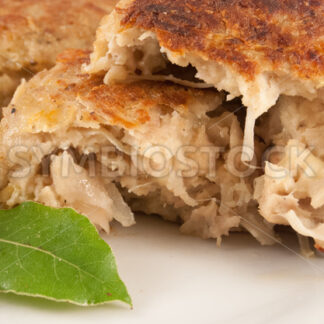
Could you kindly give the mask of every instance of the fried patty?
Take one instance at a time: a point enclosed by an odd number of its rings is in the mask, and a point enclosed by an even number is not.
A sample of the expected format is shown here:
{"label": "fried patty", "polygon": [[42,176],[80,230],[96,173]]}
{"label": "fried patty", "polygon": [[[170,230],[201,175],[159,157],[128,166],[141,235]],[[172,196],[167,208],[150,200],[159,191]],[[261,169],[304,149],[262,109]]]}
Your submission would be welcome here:
{"label": "fried patty", "polygon": [[78,1],[60,0],[0,0],[0,105],[8,101],[22,78],[30,79],[33,74],[46,68],[52,67],[55,63],[56,55],[67,48],[72,48],[91,49],[93,41],[95,37],[95,31],[101,18],[112,10],[118,0],[82,0]]}
{"label": "fried patty", "polygon": [[257,74],[265,70],[269,71],[274,70],[288,73],[297,78],[316,81],[322,87],[324,80],[324,2],[320,0],[228,0],[224,1],[198,0],[181,1],[167,0],[134,0],[128,2],[127,6],[115,9],[121,17],[121,28],[128,28],[135,27],[154,32],[157,36],[160,46],[181,55],[187,52],[195,53],[205,59],[229,65],[248,80],[254,80]]}
{"label": "fried patty", "polygon": [[222,107],[223,95],[214,89],[197,89],[166,82],[141,81],[110,85],[103,84],[104,74],[90,75],[81,73],[83,64],[89,64],[89,53],[79,50],[69,50],[59,55],[56,66],[48,71],[40,72],[29,81],[19,86],[9,106],[5,108],[1,126],[2,169],[4,173],[1,178],[0,201],[4,207],[10,207],[28,199],[57,207],[69,206],[86,215],[99,227],[108,231],[110,222],[115,219],[125,226],[133,225],[134,221],[133,212],[139,211],[151,214],[158,214],[169,220],[181,222],[183,232],[209,238],[215,238],[219,241],[233,229],[242,225],[264,244],[271,243],[272,227],[259,216],[253,198],[253,180],[258,173],[254,168],[248,171],[239,159],[234,159],[242,141],[242,131],[237,117]]}
{"label": "fried patty", "polygon": [[253,143],[253,131],[255,119],[274,105],[281,94],[302,96],[311,100],[324,96],[324,0],[188,0],[184,1],[164,0],[122,0],[110,16],[104,19],[99,29],[91,64],[86,70],[95,73],[101,70],[107,71],[106,82],[127,80],[129,75],[140,74],[144,77],[161,73],[170,62],[182,67],[193,66],[197,69],[196,77],[215,87],[219,90],[227,90],[231,97],[242,96],[243,104],[248,108],[245,132],[245,145],[251,147]]}

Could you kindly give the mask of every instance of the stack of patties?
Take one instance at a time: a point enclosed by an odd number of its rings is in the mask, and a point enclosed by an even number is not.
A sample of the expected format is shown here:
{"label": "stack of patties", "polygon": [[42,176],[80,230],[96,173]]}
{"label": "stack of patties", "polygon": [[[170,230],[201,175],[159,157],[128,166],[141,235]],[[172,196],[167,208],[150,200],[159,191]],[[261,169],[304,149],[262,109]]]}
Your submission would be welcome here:
{"label": "stack of patties", "polygon": [[[220,240],[232,230],[246,229],[263,244],[274,243],[273,225],[278,224],[290,225],[300,234],[314,238],[319,248],[324,246],[323,220],[321,216],[323,179],[320,133],[324,98],[324,1],[275,0],[271,1],[151,0],[122,0],[110,15],[104,18],[98,31],[92,54],[79,50],[70,50],[60,55],[55,68],[40,73],[18,88],[9,106],[5,108],[1,131],[3,172],[0,199],[6,208],[27,200],[34,200],[52,206],[69,206],[86,215],[99,227],[107,231],[113,218],[126,226],[134,224],[134,211],[158,214],[169,220],[181,222],[182,232]],[[299,149],[306,153],[315,145],[315,152],[299,164]],[[313,110],[319,118],[306,115]],[[282,145],[281,149],[269,149],[274,145]],[[270,108],[268,115],[257,119]],[[297,148],[291,155],[289,151],[292,146]],[[309,177],[310,167],[316,176]]]}
{"label": "stack of patties", "polygon": [[104,18],[98,32],[88,72],[106,71],[105,83],[128,80],[132,76],[140,76],[144,78],[155,78],[165,75],[165,68],[171,65],[187,69],[192,66],[196,71],[195,77],[207,84],[228,92],[228,99],[241,96],[243,104],[247,107],[244,140],[247,155],[242,158],[247,159],[253,158],[248,148],[253,148],[253,133],[255,120],[275,104],[281,94],[292,96],[302,96],[310,100],[323,96],[324,78],[323,34],[324,24],[324,1],[280,0],[265,1],[241,0],[188,0],[184,1],[164,0],[121,0],[112,13]]}
{"label": "stack of patties", "polygon": [[77,1],[63,0],[0,0],[0,106],[8,104],[15,90],[22,78],[29,79],[36,73],[55,64],[56,55],[68,48],[91,49],[95,36],[95,32],[101,18],[112,11],[118,0],[81,0]]}
{"label": "stack of patties", "polygon": [[[1,123],[4,170],[0,199],[5,207],[10,207],[27,200],[32,200],[56,207],[71,207],[88,216],[94,224],[108,232],[109,222],[114,219],[126,226],[134,224],[133,212],[139,211],[151,214],[158,214],[169,220],[182,222],[182,232],[219,239],[233,228],[244,227],[263,243],[271,243],[272,227],[257,214],[257,206],[253,198],[253,180],[258,174],[255,168],[246,167],[240,160],[243,134],[237,117],[222,107],[223,94],[213,89],[197,89],[166,82],[140,81],[121,84],[107,85],[103,82],[104,74],[91,75],[82,73],[82,66],[89,63],[89,53],[79,50],[69,50],[59,56],[56,66],[48,71],[40,72],[28,82],[19,86],[10,105],[4,109],[4,117]],[[257,142],[256,148],[263,147]]]}
{"label": "stack of patties", "polygon": [[268,115],[258,122],[258,138],[268,146],[263,154],[265,175],[257,179],[254,196],[260,205],[260,214],[273,224],[291,225],[298,233],[315,239],[318,248],[324,247],[324,220],[322,213],[324,203],[323,148],[321,132],[324,126],[322,115],[324,106],[324,1],[277,0],[273,1],[210,1],[132,0],[122,0],[110,16],[105,17],[98,31],[90,65],[86,69],[89,73],[105,70],[105,83],[124,82],[132,78],[151,79],[175,78],[171,71],[196,70],[195,81],[200,80],[199,87],[212,85],[219,90],[227,90],[227,100],[240,97],[247,110],[244,129],[244,144],[242,160],[251,160],[253,153],[255,120],[273,106]]}

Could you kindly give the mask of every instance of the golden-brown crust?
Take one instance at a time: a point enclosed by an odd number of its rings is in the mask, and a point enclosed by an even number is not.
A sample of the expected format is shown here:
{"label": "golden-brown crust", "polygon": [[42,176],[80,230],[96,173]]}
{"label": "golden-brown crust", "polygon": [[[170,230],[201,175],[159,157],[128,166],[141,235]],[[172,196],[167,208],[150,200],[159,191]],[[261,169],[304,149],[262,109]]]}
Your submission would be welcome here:
{"label": "golden-brown crust", "polygon": [[293,74],[297,77],[307,79],[318,79],[323,80],[324,68],[324,0],[132,0],[128,6],[116,10],[122,17],[121,24],[125,27],[138,27],[155,32],[162,46],[174,52],[182,53],[190,52],[213,61],[229,64],[248,79],[253,79],[257,73],[267,68],[267,70],[281,70]]}
{"label": "golden-brown crust", "polygon": [[76,1],[68,0],[0,0],[0,106],[7,104],[15,89],[19,84],[22,78],[29,79],[36,73],[46,68],[52,67],[55,63],[56,55],[67,48],[72,48],[91,49],[95,36],[96,29],[102,17],[111,11],[118,0],[80,0]]}
{"label": "golden-brown crust", "polygon": [[[78,74],[80,82],[74,86],[67,85],[63,91],[67,90],[72,92],[74,96],[81,98],[81,100],[87,102],[93,111],[92,118],[99,120],[98,116],[110,119],[109,124],[118,124],[128,128],[133,128],[150,120],[149,110],[157,105],[162,106],[167,106],[179,111],[186,111],[189,104],[192,99],[197,96],[214,95],[216,91],[212,90],[202,90],[187,88],[167,82],[138,81],[138,82],[107,85],[103,84],[103,75],[94,75],[94,76]],[[70,60],[66,58],[61,68],[74,66],[76,72],[81,71],[81,64],[89,62],[89,53],[85,52],[82,58],[79,51],[67,51],[59,57],[59,62],[62,62],[61,56],[70,57]]]}
{"label": "golden-brown crust", "polygon": [[56,63],[60,63],[66,66],[71,66],[78,67],[82,65],[83,64],[89,64],[90,60],[89,58],[90,52],[90,51],[79,49],[68,49],[63,52],[57,55],[56,62]]}
{"label": "golden-brown crust", "polygon": [[54,65],[56,55],[67,48],[72,48],[91,49],[93,41],[95,37],[95,31],[102,17],[110,12],[114,7],[118,0],[80,0],[76,1],[66,0],[0,0],[0,73],[8,73],[25,69],[36,72]]}
{"label": "golden-brown crust", "polygon": [[[12,118],[21,118],[22,122],[39,122],[42,127],[47,124],[54,126],[64,121],[59,119],[65,116],[73,116],[72,110],[79,111],[81,102],[82,110],[82,120],[92,122],[114,125],[119,125],[126,128],[133,128],[143,124],[150,120],[150,109],[158,106],[176,110],[186,114],[188,106],[194,100],[200,101],[209,96],[211,100],[219,94],[213,89],[203,90],[187,88],[167,82],[156,82],[146,81],[109,85],[103,83],[103,75],[90,75],[81,73],[82,64],[89,62],[89,52],[80,50],[67,50],[57,56],[57,65],[49,71],[41,72],[28,82],[20,92],[22,95],[16,96],[14,105],[16,112]],[[10,115],[10,105],[4,113]]]}

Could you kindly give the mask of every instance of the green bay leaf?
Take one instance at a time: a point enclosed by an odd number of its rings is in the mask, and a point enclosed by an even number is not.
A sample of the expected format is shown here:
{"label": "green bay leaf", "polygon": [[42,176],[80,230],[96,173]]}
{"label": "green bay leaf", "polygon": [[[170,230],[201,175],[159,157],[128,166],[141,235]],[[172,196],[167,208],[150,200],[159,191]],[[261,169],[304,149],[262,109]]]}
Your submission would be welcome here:
{"label": "green bay leaf", "polygon": [[95,228],[86,217],[81,215],[70,209],[55,209],[31,202],[26,202],[11,210],[0,210],[0,292],[12,292],[18,294],[42,297],[58,301],[65,301],[81,305],[92,305],[99,304],[114,300],[119,300],[131,305],[131,299],[124,284],[119,277],[114,257],[110,248],[100,237]]}

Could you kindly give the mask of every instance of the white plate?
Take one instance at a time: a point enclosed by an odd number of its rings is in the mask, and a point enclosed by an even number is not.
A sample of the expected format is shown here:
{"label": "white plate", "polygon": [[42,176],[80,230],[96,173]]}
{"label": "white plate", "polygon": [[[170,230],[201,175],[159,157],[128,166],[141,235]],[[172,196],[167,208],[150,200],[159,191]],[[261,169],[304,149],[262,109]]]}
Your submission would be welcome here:
{"label": "white plate", "polygon": [[[196,238],[179,235],[176,225],[164,222],[155,217],[139,216],[137,226],[127,229],[115,227],[111,236],[107,238],[116,256],[120,274],[126,284],[133,299],[134,309],[130,310],[127,306],[117,303],[91,308],[84,308],[26,297],[7,295],[0,295],[0,324],[15,323],[33,324],[38,323],[73,323],[77,324],[88,323],[141,324],[192,323],[199,324],[234,323],[324,323],[324,259],[320,258],[304,259],[283,246],[262,247],[246,234],[234,234],[224,240],[221,248],[217,248],[214,240],[205,241]],[[298,251],[296,242],[289,242],[289,246]]]}

